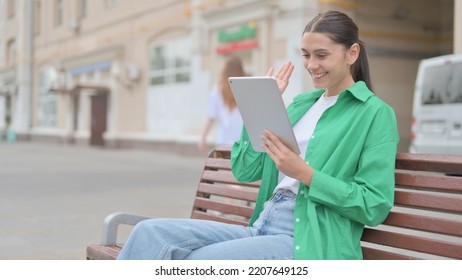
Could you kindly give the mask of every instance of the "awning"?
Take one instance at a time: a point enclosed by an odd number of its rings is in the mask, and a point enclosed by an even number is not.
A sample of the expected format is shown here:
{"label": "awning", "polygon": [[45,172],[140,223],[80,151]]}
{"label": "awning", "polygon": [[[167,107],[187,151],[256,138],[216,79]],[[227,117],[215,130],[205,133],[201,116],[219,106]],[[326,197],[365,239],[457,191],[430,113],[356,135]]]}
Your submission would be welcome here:
{"label": "awning", "polygon": [[53,92],[61,94],[78,94],[83,90],[93,90],[97,92],[97,94],[107,94],[111,91],[110,90],[109,88],[105,86],[95,85],[76,85],[75,87],[71,89],[63,88],[50,88],[50,92]]}

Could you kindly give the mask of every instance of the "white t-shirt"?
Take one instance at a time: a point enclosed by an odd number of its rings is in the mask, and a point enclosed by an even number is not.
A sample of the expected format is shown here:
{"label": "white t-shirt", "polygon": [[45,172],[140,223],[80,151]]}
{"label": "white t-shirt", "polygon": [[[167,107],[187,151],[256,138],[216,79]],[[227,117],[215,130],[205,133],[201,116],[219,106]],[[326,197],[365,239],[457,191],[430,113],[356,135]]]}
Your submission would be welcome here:
{"label": "white t-shirt", "polygon": [[[293,128],[294,132],[300,151],[300,156],[304,159],[308,145],[310,139],[315,137],[313,133],[318,121],[324,112],[330,107],[334,105],[339,95],[327,97],[322,95],[296,124]],[[279,172],[278,183],[274,191],[274,193],[282,189],[289,190],[297,194],[298,192],[299,181],[291,177],[287,176],[281,172]]]}
{"label": "white t-shirt", "polygon": [[230,145],[234,143],[239,138],[242,131],[243,122],[239,111],[237,107],[236,107],[231,111],[226,107],[221,93],[216,85],[212,90],[211,93],[207,109],[207,117],[218,120],[218,125],[216,137],[216,145]]}

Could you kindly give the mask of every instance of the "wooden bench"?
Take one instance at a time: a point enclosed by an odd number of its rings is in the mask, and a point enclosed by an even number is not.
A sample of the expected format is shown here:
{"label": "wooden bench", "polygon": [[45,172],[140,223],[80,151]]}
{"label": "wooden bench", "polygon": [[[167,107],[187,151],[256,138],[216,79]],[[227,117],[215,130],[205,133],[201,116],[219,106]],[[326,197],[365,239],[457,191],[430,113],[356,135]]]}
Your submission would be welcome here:
{"label": "wooden bench", "polygon": [[[362,240],[364,259],[462,259],[462,156],[397,153],[396,163],[396,180],[395,205],[385,222],[377,227],[365,229]],[[243,184],[235,180],[230,169],[230,150],[226,147],[218,147],[209,154],[198,187],[192,211],[191,218],[212,220],[230,223],[246,225],[252,213],[260,183]],[[101,244],[87,246],[87,259],[115,259],[122,245],[117,243],[117,231],[120,224],[133,225],[142,220],[148,218],[122,213],[116,213],[107,217],[104,223]]]}

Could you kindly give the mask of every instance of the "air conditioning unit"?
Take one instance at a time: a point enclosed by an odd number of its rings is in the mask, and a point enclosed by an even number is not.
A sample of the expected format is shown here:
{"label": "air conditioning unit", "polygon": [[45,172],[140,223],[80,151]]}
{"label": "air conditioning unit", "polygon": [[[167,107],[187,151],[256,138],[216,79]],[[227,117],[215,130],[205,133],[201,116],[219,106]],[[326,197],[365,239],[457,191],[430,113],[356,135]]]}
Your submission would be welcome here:
{"label": "air conditioning unit", "polygon": [[130,81],[137,81],[140,77],[141,74],[139,68],[134,64],[129,64],[126,69],[127,73],[127,76]]}
{"label": "air conditioning unit", "polygon": [[69,29],[74,32],[78,32],[80,27],[80,21],[77,19],[71,19],[68,24]]}

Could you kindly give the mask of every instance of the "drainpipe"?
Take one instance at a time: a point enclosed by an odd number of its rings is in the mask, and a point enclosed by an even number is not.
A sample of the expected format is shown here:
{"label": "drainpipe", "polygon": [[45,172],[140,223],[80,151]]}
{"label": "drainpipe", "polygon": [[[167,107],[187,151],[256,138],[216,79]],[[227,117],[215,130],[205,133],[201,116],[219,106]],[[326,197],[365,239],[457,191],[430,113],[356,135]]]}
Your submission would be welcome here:
{"label": "drainpipe", "polygon": [[29,26],[29,80],[30,84],[29,89],[29,133],[31,132],[30,131],[33,126],[33,104],[34,72],[34,32],[34,0],[29,0],[30,10],[29,8],[30,13],[29,18],[30,19]]}
{"label": "drainpipe", "polygon": [[462,3],[459,1],[454,1],[454,26],[453,30],[454,42],[453,53],[456,54],[462,54],[462,35],[460,34],[462,31]]}
{"label": "drainpipe", "polygon": [[34,37],[34,0],[29,0],[30,6],[30,10],[29,41],[29,57],[30,61],[29,70],[29,79],[30,83],[29,92],[29,129],[31,129],[33,125],[33,93],[34,75],[33,77],[34,71]]}

